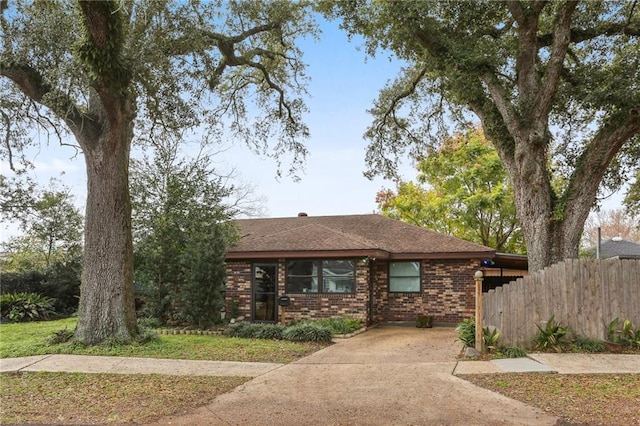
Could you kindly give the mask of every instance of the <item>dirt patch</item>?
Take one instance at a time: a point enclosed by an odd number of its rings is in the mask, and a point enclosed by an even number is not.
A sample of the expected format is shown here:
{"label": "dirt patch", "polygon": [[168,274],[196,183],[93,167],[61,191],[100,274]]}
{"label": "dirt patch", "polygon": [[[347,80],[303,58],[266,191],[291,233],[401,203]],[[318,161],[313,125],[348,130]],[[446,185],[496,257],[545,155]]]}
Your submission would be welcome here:
{"label": "dirt patch", "polygon": [[229,391],[250,378],[232,377],[177,376],[60,373],[20,373],[1,376],[0,394],[2,402],[0,406],[0,424],[143,424],[166,416],[185,413],[209,403],[217,396]]}
{"label": "dirt patch", "polygon": [[564,425],[609,425],[632,426],[640,425],[640,374],[608,374],[588,375],[578,374],[566,375],[539,373],[506,373],[502,374],[472,375],[458,376],[483,388],[498,392],[506,396],[539,408],[562,419]]}

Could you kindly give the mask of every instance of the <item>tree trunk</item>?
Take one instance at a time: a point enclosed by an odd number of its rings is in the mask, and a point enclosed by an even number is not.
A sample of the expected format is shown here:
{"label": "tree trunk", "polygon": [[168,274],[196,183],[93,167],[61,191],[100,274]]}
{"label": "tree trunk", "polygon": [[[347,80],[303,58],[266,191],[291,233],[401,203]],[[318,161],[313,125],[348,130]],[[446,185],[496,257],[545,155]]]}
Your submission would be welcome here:
{"label": "tree trunk", "polygon": [[595,198],[595,192],[587,194],[580,198],[573,197],[573,203],[559,205],[549,180],[549,174],[546,169],[547,159],[544,151],[547,144],[528,141],[517,143],[513,162],[505,162],[512,180],[515,193],[514,199],[527,247],[529,272],[534,272],[568,258],[577,258],[580,238],[584,224]]}
{"label": "tree trunk", "polygon": [[85,237],[81,293],[78,315],[79,319],[75,337],[86,344],[96,344],[108,338],[115,338],[127,342],[131,341],[137,332],[133,286],[133,255],[131,229],[131,208],[129,195],[128,176],[129,154],[132,137],[130,117],[125,114],[114,114],[118,119],[105,124],[108,130],[101,132],[98,141],[84,141],[83,146],[87,171],[87,200],[85,220]]}

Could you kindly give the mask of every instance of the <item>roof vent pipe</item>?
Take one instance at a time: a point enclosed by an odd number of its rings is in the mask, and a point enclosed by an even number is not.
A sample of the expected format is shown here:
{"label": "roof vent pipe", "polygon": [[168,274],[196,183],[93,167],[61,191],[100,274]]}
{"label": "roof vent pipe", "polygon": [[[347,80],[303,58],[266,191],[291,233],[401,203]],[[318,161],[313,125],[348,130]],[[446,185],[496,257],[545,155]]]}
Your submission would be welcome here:
{"label": "roof vent pipe", "polygon": [[298,217],[306,217],[309,215],[305,212],[299,212],[298,215]]}

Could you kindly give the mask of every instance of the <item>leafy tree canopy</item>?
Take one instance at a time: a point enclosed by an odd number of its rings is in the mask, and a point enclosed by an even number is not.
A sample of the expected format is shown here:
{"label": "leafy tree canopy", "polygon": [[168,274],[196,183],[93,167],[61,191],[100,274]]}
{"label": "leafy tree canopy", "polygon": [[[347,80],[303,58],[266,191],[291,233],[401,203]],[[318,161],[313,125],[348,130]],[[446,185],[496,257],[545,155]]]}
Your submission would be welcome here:
{"label": "leafy tree canopy", "polygon": [[4,247],[11,252],[11,260],[2,266],[6,270],[14,270],[19,271],[29,269],[43,270],[55,261],[62,262],[77,256],[81,253],[81,247],[83,223],[83,217],[79,210],[74,204],[74,197],[70,193],[69,189],[60,185],[56,180],[51,180],[48,189],[42,190],[33,184],[29,186],[30,192],[26,192],[23,186],[13,187],[6,178],[2,177],[0,181],[0,186],[4,201],[1,215],[6,219],[18,219],[23,236],[12,238]]}
{"label": "leafy tree canopy", "polygon": [[222,303],[221,294],[226,274],[225,260],[227,249],[236,239],[236,231],[231,221],[238,204],[230,197],[236,189],[225,185],[226,177],[217,175],[212,166],[212,158],[204,152],[191,160],[180,155],[178,142],[164,141],[162,145],[157,145],[152,158],[148,156],[133,162],[131,190],[133,211],[133,226],[136,282],[144,296],[147,314],[158,319],[164,324],[187,324],[205,327],[218,320]]}
{"label": "leafy tree canopy", "polygon": [[296,39],[316,33],[307,2],[233,1],[83,1],[71,2],[9,2],[1,11],[0,92],[0,118],[6,126],[0,151],[17,164],[21,150],[35,139],[28,137],[38,128],[54,139],[65,141],[72,135],[83,154],[87,167],[87,193],[81,297],[75,338],[91,345],[113,337],[129,342],[137,333],[133,292],[133,254],[128,173],[131,144],[156,144],[166,138],[179,139],[196,129],[202,131],[204,139],[211,144],[230,134],[235,141],[243,141],[259,153],[279,158],[285,153],[294,153],[293,170],[300,164],[306,153],[303,143],[309,132],[301,118],[306,109],[303,99],[307,80]]}
{"label": "leafy tree canopy", "polygon": [[[363,34],[369,55],[381,48],[390,50],[409,64],[397,78],[382,90],[371,111],[373,122],[365,134],[370,143],[367,155],[369,175],[380,174],[394,177],[397,160],[408,152],[416,158],[430,145],[437,145],[450,131],[451,122],[466,126],[473,115],[480,120],[485,133],[495,146],[514,187],[514,200],[528,249],[530,270],[536,270],[568,257],[577,257],[582,228],[602,185],[615,189],[638,168],[640,123],[640,9],[635,1],[478,1],[379,2],[359,1],[344,2],[324,1],[320,6],[327,16],[339,18],[349,34]],[[566,184],[555,185],[560,174]]]}
{"label": "leafy tree canopy", "polygon": [[523,253],[525,249],[516,214],[512,188],[506,173],[495,150],[478,129],[470,129],[465,133],[446,139],[440,149],[431,151],[418,164],[418,183],[400,181],[395,192],[388,190],[380,192],[377,197],[378,206],[385,215],[494,248],[500,252]]}

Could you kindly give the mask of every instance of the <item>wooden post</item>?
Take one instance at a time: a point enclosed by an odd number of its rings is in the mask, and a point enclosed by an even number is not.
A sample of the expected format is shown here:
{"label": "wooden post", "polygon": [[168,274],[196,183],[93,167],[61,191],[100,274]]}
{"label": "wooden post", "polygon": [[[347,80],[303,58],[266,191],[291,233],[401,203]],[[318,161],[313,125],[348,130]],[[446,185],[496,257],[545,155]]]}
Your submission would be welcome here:
{"label": "wooden post", "polygon": [[483,272],[479,270],[474,273],[475,285],[475,302],[476,306],[475,311],[475,347],[477,351],[481,353],[484,352],[484,348],[482,320],[483,316],[482,303],[482,294]]}

